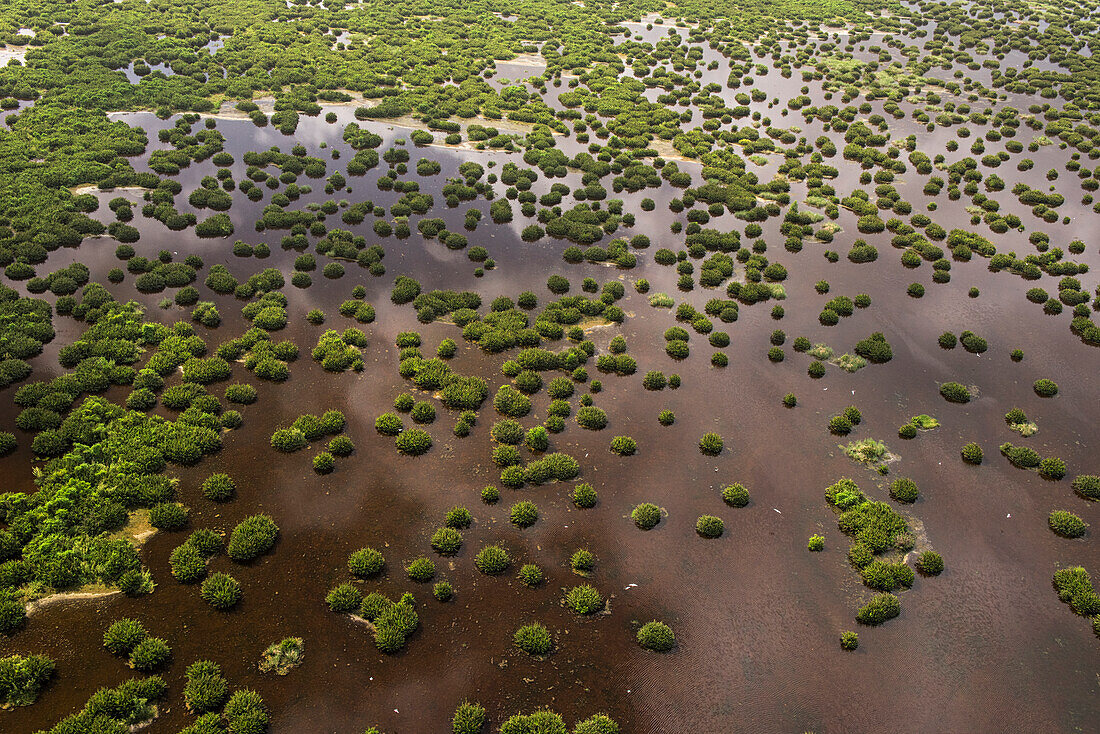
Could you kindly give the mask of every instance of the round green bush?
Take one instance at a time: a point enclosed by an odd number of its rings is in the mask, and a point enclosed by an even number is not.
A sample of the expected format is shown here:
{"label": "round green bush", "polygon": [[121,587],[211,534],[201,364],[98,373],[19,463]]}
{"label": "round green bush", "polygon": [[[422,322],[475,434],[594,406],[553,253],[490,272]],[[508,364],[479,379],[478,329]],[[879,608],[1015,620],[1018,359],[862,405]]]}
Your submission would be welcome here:
{"label": "round green bush", "polygon": [[286,428],[277,430],[272,434],[271,441],[271,446],[276,450],[285,453],[289,453],[300,450],[308,445],[308,440],[305,434],[299,428]]}
{"label": "round green bush", "polygon": [[513,639],[515,646],[525,653],[534,656],[546,655],[552,647],[551,633],[542,624],[533,623],[522,627],[515,632]]}
{"label": "round green bush", "polygon": [[240,601],[242,595],[240,583],[230,575],[218,572],[210,575],[201,585],[201,595],[204,600],[216,609],[224,611],[230,609]]}
{"label": "round green bush", "polygon": [[313,468],[316,473],[321,474],[328,474],[335,470],[336,464],[336,458],[330,453],[325,451],[316,455],[313,459]]}
{"label": "round green bush", "polygon": [[595,506],[597,499],[597,494],[594,488],[589,484],[583,483],[578,485],[572,490],[571,499],[578,508],[587,509]]}
{"label": "round green bush", "polygon": [[934,551],[924,551],[918,558],[916,564],[918,569],[925,575],[934,576],[940,574],[944,569],[944,562],[942,556],[938,553]]}
{"label": "round green bush", "polygon": [[483,574],[490,575],[498,575],[504,573],[508,568],[510,564],[510,558],[507,552],[499,546],[495,545],[490,545],[479,551],[475,558],[475,565]]}
{"label": "round green bush", "polygon": [[970,442],[963,446],[961,450],[961,455],[964,462],[971,464],[977,465],[982,463],[984,456],[981,446],[974,442]]}
{"label": "round green bush", "polygon": [[1059,480],[1065,477],[1067,469],[1065,462],[1061,459],[1057,457],[1048,457],[1040,461],[1038,467],[1038,471],[1041,476],[1047,479],[1054,480]]}
{"label": "round green bush", "polygon": [[335,456],[340,457],[348,457],[354,450],[354,443],[346,436],[340,435],[332,439],[328,445],[328,451]]}
{"label": "round green bush", "polygon": [[658,422],[663,426],[667,427],[673,425],[675,422],[675,415],[673,411],[665,409],[658,414]]}
{"label": "round green bush", "polygon": [[181,583],[187,584],[194,583],[202,579],[206,574],[206,567],[207,559],[192,543],[186,543],[173,550],[169,557],[170,570],[174,578]]}
{"label": "round green bush", "polygon": [[824,548],[824,536],[815,534],[810,536],[807,546],[809,551],[816,552],[822,551]]}
{"label": "round green bush", "polygon": [[441,581],[434,584],[432,592],[435,599],[441,602],[446,602],[452,599],[454,595],[454,590],[452,585],[449,582]]}
{"label": "round green bush", "polygon": [[428,557],[419,557],[411,562],[406,566],[405,570],[409,579],[418,582],[426,582],[431,580],[435,575],[436,571],[435,564]]}
{"label": "round green bush", "polygon": [[721,436],[716,433],[706,433],[700,438],[699,445],[700,451],[704,454],[710,456],[716,456],[720,454],[724,447],[724,442]]}
{"label": "round green bush", "polygon": [[524,439],[524,429],[518,422],[512,419],[507,419],[495,422],[490,431],[492,438],[502,444],[513,446],[520,444]]}
{"label": "round green bush", "polygon": [[729,506],[740,508],[747,506],[749,504],[750,498],[748,490],[741,483],[735,483],[722,488],[722,495],[723,499]]}
{"label": "round green bush", "polygon": [[631,456],[636,454],[638,446],[636,440],[628,436],[617,436],[612,439],[610,446],[610,451],[620,456]]}
{"label": "round green bush", "polygon": [[674,646],[675,638],[672,629],[664,623],[659,621],[651,621],[644,624],[639,630],[636,637],[639,644],[646,649],[658,652],[667,652]]}
{"label": "round green bush", "polygon": [[852,429],[852,423],[845,415],[838,415],[833,417],[829,420],[828,427],[829,432],[836,435],[846,435],[850,433]]}
{"label": "round green bush", "polygon": [[782,401],[784,406],[788,408],[794,408],[797,404],[797,399],[796,395],[792,393],[788,393],[783,397]]}
{"label": "round green bush", "polygon": [[607,426],[608,420],[606,412],[599,408],[594,406],[584,406],[577,411],[576,418],[576,422],[583,427],[590,430],[600,430]]}
{"label": "round green bush", "polygon": [[436,410],[432,403],[428,401],[417,401],[414,405],[410,413],[411,418],[415,423],[424,424],[429,424],[435,421],[436,415]]}
{"label": "round green bush", "polygon": [[604,601],[598,590],[587,583],[573,588],[566,594],[565,601],[568,607],[578,614],[585,615],[590,615],[600,611],[604,608]]}
{"label": "round green bush", "polygon": [[400,432],[395,441],[395,444],[399,452],[406,455],[417,456],[424,454],[432,447],[432,441],[431,437],[427,432],[420,429],[411,429]]}
{"label": "round green bush", "polygon": [[643,530],[649,530],[656,526],[660,522],[662,514],[659,507],[651,503],[641,503],[634,508],[631,513],[631,518],[637,527]]}
{"label": "round green bush", "polygon": [[355,551],[348,557],[348,570],[353,575],[362,578],[367,578],[380,574],[384,568],[385,562],[383,554],[375,549],[367,547]]}
{"label": "round green bush", "polygon": [[339,613],[353,613],[358,611],[362,605],[363,600],[362,595],[358,588],[349,583],[343,583],[330,590],[326,597],[326,601],[331,611]]}
{"label": "round green bush", "polygon": [[1059,390],[1058,385],[1052,380],[1046,378],[1042,378],[1035,381],[1033,388],[1036,393],[1037,394],[1042,397],[1052,397],[1058,394]]}
{"label": "round green bush", "polygon": [[140,621],[130,618],[121,618],[112,623],[105,631],[103,637],[103,646],[113,654],[128,656],[137,645],[149,635]]}
{"label": "round green bush", "polygon": [[971,394],[968,388],[956,382],[946,382],[940,385],[939,391],[941,395],[950,402],[961,403],[968,403],[971,399]]}
{"label": "round green bush", "polygon": [[516,503],[510,508],[509,517],[511,522],[519,528],[527,528],[534,524],[538,518],[538,511],[536,505],[532,502],[524,500]]}
{"label": "round green bush", "polygon": [[826,367],[822,362],[815,360],[810,363],[807,370],[808,375],[812,378],[819,379],[825,376],[826,372]]}
{"label": "round green bush", "polygon": [[241,563],[251,560],[268,551],[273,547],[279,531],[278,527],[270,516],[263,514],[259,514],[248,517],[236,526],[231,535],[227,551],[230,558]]}
{"label": "round green bush", "polygon": [[387,412],[378,416],[375,423],[375,427],[379,434],[389,436],[397,436],[403,429],[403,423],[400,417],[394,413]]}
{"label": "round green bush", "polygon": [[918,498],[919,492],[915,482],[911,478],[899,477],[892,482],[889,489],[890,495],[894,500],[904,503],[912,503]]}
{"label": "round green bush", "polygon": [[155,670],[168,662],[171,657],[171,649],[164,639],[156,637],[147,636],[138,643],[130,653],[129,662],[130,667],[141,672],[150,672]]}
{"label": "round green bush", "polygon": [[446,527],[460,529],[469,527],[473,519],[469,510],[464,507],[456,506],[447,511],[445,523]]}
{"label": "round green bush", "polygon": [[518,577],[522,583],[529,587],[535,587],[542,583],[544,579],[544,575],[541,569],[536,564],[525,564],[519,571]]}
{"label": "round green bush", "polygon": [[481,492],[481,499],[486,504],[495,504],[500,498],[500,491],[494,486],[489,485],[483,488]]}
{"label": "round green bush", "polygon": [[486,710],[478,704],[463,700],[456,709],[452,722],[452,734],[482,734],[486,719]]}
{"label": "round green bush", "polygon": [[1063,537],[1070,538],[1078,538],[1084,535],[1089,526],[1087,523],[1078,516],[1066,510],[1053,510],[1048,517],[1048,523],[1051,530],[1055,533]]}
{"label": "round green bush", "polygon": [[905,439],[911,439],[916,437],[917,433],[916,427],[910,423],[907,423],[900,427],[898,431],[899,437]]}
{"label": "round green bush", "polygon": [[841,648],[847,651],[853,651],[857,649],[859,644],[858,633],[851,631],[846,631],[841,634],[840,641]]}
{"label": "round green bush", "polygon": [[696,525],[696,532],[702,537],[711,539],[719,537],[724,533],[724,523],[720,518],[710,515],[704,515],[698,518]]}
{"label": "round green bush", "polygon": [[438,529],[432,536],[431,541],[431,547],[439,554],[445,556],[454,556],[462,546],[462,535],[458,530],[448,527]]}

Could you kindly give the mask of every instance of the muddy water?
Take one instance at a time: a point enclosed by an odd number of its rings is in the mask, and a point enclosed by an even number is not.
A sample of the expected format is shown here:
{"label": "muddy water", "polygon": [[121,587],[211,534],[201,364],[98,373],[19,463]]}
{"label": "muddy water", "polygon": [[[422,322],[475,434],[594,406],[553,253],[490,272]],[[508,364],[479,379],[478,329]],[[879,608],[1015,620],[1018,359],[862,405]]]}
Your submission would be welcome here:
{"label": "muddy water", "polygon": [[[647,233],[654,242],[633,271],[565,264],[561,242],[522,243],[523,216],[507,226],[492,226],[484,199],[447,210],[438,190],[462,160],[521,164],[519,156],[428,146],[410,152],[441,162],[444,174],[416,179],[438,202],[432,212],[457,232],[470,206],[486,215],[469,242],[486,246],[499,266],[478,279],[467,256],[421,238],[385,239],[387,276],[375,279],[353,265],[338,281],[316,274],[310,289],[286,288],[292,323],[281,333],[303,349],[284,386],[258,382],[238,364],[233,380],[257,383],[261,396],[219,454],[180,472],[179,498],[192,508],[192,526],[229,530],[247,514],[270,512],[282,529],[276,550],[252,564],[211,563],[241,580],[245,599],[230,614],[217,613],[169,575],[167,557],[186,533],[158,533],[144,545],[143,558],[159,584],[147,599],[107,598],[56,605],[35,614],[21,634],[0,642],[0,654],[39,652],[57,659],[57,676],[36,705],[2,714],[3,730],[30,733],[80,708],[95,689],[127,679],[131,672],[100,645],[101,631],[117,616],[135,616],[174,647],[169,694],[151,731],[175,732],[190,721],[181,699],[184,669],[194,659],[215,659],[234,686],[256,688],[273,711],[272,732],[359,732],[373,724],[390,733],[443,732],[462,698],[482,701],[496,723],[514,711],[549,705],[572,721],[606,710],[629,732],[818,731],[987,731],[1011,721],[1027,731],[1087,731],[1097,719],[1097,647],[1088,624],[1059,602],[1049,583],[1055,567],[1100,561],[1094,539],[1063,541],[1045,527],[1050,509],[1069,508],[1095,525],[1100,517],[1068,488],[1006,464],[995,446],[1019,438],[1004,425],[1003,413],[1018,404],[1041,429],[1027,444],[1066,460],[1071,474],[1100,471],[1092,434],[1098,418],[1097,352],[1068,333],[1069,314],[1051,318],[1022,296],[1030,284],[1010,274],[989,272],[982,258],[953,265],[951,284],[932,284],[929,266],[903,270],[887,234],[863,237],[880,249],[878,262],[853,266],[842,257],[857,235],[852,213],[842,212],[835,242],[785,253],[777,219],[765,224],[767,255],[789,269],[784,319],[772,320],[769,303],[744,308],[730,331],[729,367],[710,368],[706,338],[692,334],[692,357],[678,364],[664,354],[662,333],[675,319],[629,287],[636,278],[699,307],[722,291],[677,292],[675,271],[652,263],[651,252],[683,242],[668,232],[670,188],[623,196],[639,222],[617,234]],[[429,288],[475,289],[488,300],[530,289],[546,300],[545,278],[553,272],[569,275],[576,293],[584,276],[627,284],[625,326],[594,332],[600,350],[621,330],[640,366],[635,377],[604,376],[596,400],[612,420],[603,432],[585,432],[572,421],[550,444],[577,457],[601,499],[595,509],[578,511],[567,499],[574,482],[506,491],[498,506],[481,505],[479,490],[500,476],[490,457],[491,406],[466,440],[451,436],[454,417],[443,410],[431,430],[436,446],[423,458],[400,457],[372,423],[408,385],[397,375],[396,332],[418,329],[427,355],[446,336],[461,342],[453,367],[503,385],[499,362],[462,342],[455,326],[417,324],[413,310],[388,302],[393,276],[408,273]],[[854,611],[869,595],[845,560],[847,545],[822,497],[823,488],[845,474],[879,500],[894,476],[912,476],[922,499],[906,510],[946,561],[948,570],[902,594],[902,616],[880,628],[861,628],[861,648],[851,655],[838,649],[838,632],[855,628]],[[346,555],[367,545],[384,550],[389,568],[383,579],[359,584],[392,596],[413,590],[422,624],[397,656],[378,654],[365,627],[326,610],[325,591],[347,579]],[[162,248],[226,264],[240,279],[266,266],[290,272],[296,253],[279,248],[282,232],[251,231],[264,206],[234,192],[235,237],[211,242],[142,221],[138,253],[152,257]],[[321,446],[291,455],[276,454],[267,443],[272,431],[302,413],[344,410],[357,451],[327,477],[314,475],[309,459]],[[378,310],[361,374],[326,374],[307,354],[323,329],[356,325],[335,310],[358,283]],[[455,601],[442,605],[401,572],[405,562],[430,552],[429,537],[456,503],[469,507],[476,518],[457,557],[437,560],[438,577],[456,585]],[[844,352],[873,331],[884,331],[894,348],[893,362],[811,380],[789,341],[800,334]],[[865,415],[853,437],[881,437],[900,458],[884,479],[850,462],[824,427],[829,417],[852,403]],[[583,580],[568,569],[568,556],[584,546],[599,557],[591,582],[610,598],[611,614],[581,621],[560,605],[562,591]],[[510,577],[481,577],[471,558],[489,542],[505,545],[517,565],[537,561],[548,582],[532,591]],[[243,152],[293,144],[290,138],[244,121],[218,120],[241,180]],[[352,154],[339,138],[353,108],[337,106],[338,124],[303,118],[295,138],[315,155]],[[262,676],[255,665],[267,643],[292,635],[306,639],[305,663],[285,678]],[[101,283],[113,266],[115,241],[105,238],[50,256],[49,269],[82,260]],[[513,630],[534,619],[552,629],[557,649],[545,662],[526,659],[509,646]],[[636,625],[661,618],[676,630],[678,645],[669,655],[647,653],[632,642]],[[1079,237],[1090,243],[1082,261],[1100,268],[1089,215],[1044,227],[1057,247]],[[869,293],[873,305],[828,328],[816,316],[828,297]],[[238,300],[208,293],[224,317],[218,330],[200,330],[212,346],[245,330]],[[332,196],[390,206],[400,195],[374,187],[384,165]],[[236,501],[217,507],[201,498],[200,483],[216,470],[231,473],[240,489]],[[890,122],[893,136],[918,135],[918,148],[934,156],[954,132],[926,130],[909,119]],[[991,350],[980,356],[936,346],[937,334],[966,329],[987,337]],[[28,436],[3,465],[8,490],[30,488]],[[149,317],[171,322],[188,314],[135,290],[130,277],[113,292],[147,305]],[[79,333],[79,325],[58,317],[59,337],[35,363],[36,378],[56,373],[56,350]],[[980,398],[964,407],[943,402],[936,385],[947,379],[980,386]],[[653,531],[637,531],[627,516],[643,500],[661,505],[669,514]],[[540,522],[521,532],[508,523],[508,507],[521,496],[539,505]],[[936,415],[943,426],[907,442],[896,437],[897,427],[919,412]],[[682,375],[681,389],[646,393],[639,378],[649,368]],[[720,488],[736,480],[750,488],[753,503],[737,511],[721,503]],[[708,542],[692,531],[700,514],[717,514],[726,521],[726,535]],[[933,218],[945,227],[968,226],[969,216],[941,196]],[[902,197],[924,211],[923,178],[911,172],[896,183]],[[233,257],[230,243],[237,238],[272,245],[267,259]],[[708,430],[723,434],[727,449],[713,459],[697,452],[698,437]],[[787,331],[787,360],[773,365],[765,357],[774,328]],[[979,468],[961,464],[957,449],[970,440],[983,444],[987,459]],[[1031,155],[1039,172],[1063,165],[1068,155],[1052,146]],[[620,459],[606,450],[612,436],[636,437],[640,454]],[[1057,399],[1039,399],[1029,387],[1037,377],[1052,377],[1063,389]],[[1015,159],[996,171],[1010,189],[1020,179],[1036,187],[1037,174],[1015,172]],[[837,158],[841,196],[858,186],[858,170]],[[185,169],[179,209],[211,166]],[[1073,215],[1081,193],[1065,172],[1056,183]],[[1001,251],[1031,252],[1024,233],[995,238]],[[139,113],[122,117],[150,132],[172,123]],[[387,146],[410,129],[369,122]],[[802,83],[771,70],[766,81],[794,95]],[[808,554],[805,539],[815,531],[827,537],[823,554]],[[324,308],[328,322],[316,328],[302,318],[310,308]],[[540,393],[526,427],[544,418],[548,397]],[[676,425],[662,429],[655,417],[664,407],[676,411]],[[297,205],[326,200],[321,179]],[[707,225],[724,231],[744,224],[725,214]],[[756,104],[780,126],[803,122]],[[559,180],[578,187],[580,175],[535,183],[537,195]],[[913,280],[929,289],[919,301],[904,294]],[[757,175],[769,179],[781,160],[771,155]],[[658,203],[655,212],[641,212],[636,202],[647,195]],[[568,156],[582,149],[571,136],[558,141]],[[799,134],[815,140],[822,124],[813,121]],[[779,404],[787,391],[799,395],[795,410]],[[15,414],[8,402],[2,425],[10,431]],[[825,297],[812,288],[822,278],[832,285]],[[1027,355],[1018,365],[1007,358],[1014,347]],[[842,254],[836,265],[822,257],[827,248]],[[350,228],[376,241],[366,226]]]}

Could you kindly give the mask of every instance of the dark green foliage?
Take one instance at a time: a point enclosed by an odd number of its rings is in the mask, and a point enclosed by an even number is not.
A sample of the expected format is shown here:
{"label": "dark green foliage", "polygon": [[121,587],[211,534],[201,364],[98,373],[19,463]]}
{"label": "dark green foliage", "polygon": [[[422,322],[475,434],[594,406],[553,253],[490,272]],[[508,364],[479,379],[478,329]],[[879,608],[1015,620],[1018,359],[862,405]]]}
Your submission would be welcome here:
{"label": "dark green foliage", "polygon": [[146,636],[130,651],[129,664],[131,668],[144,672],[150,672],[166,664],[171,659],[171,650],[166,641],[158,637]]}
{"label": "dark green foliage", "polygon": [[1053,381],[1045,378],[1037,379],[1033,386],[1035,393],[1042,397],[1052,397],[1058,394],[1059,389],[1057,384]]}
{"label": "dark green foliage", "polygon": [[520,528],[527,528],[534,524],[538,518],[538,510],[534,503],[525,500],[517,503],[512,506],[509,512],[509,518],[513,524]]}
{"label": "dark green foliage", "polygon": [[982,448],[976,443],[972,442],[962,446],[961,453],[964,462],[976,465],[981,464],[984,457]]}
{"label": "dark green foliage", "polygon": [[23,656],[14,654],[0,659],[0,704],[5,708],[30,705],[34,703],[40,691],[50,679],[54,671],[54,660],[40,655]]}
{"label": "dark green foliage", "polygon": [[1100,597],[1094,590],[1090,576],[1083,567],[1078,566],[1058,570],[1054,573],[1053,582],[1061,601],[1068,603],[1077,614],[1084,616],[1100,615]]}
{"label": "dark green foliage", "polygon": [[846,631],[841,634],[840,641],[841,648],[847,651],[853,651],[857,649],[859,644],[858,633],[851,631]]}
{"label": "dark green foliage", "polygon": [[897,501],[905,503],[911,503],[915,501],[919,494],[918,489],[915,483],[912,479],[902,477],[894,480],[890,486],[890,496]]}
{"label": "dark green foliage", "polygon": [[617,436],[612,439],[610,446],[610,451],[620,456],[633,456],[637,451],[637,442],[632,438],[628,436]]}
{"label": "dark green foliage", "polygon": [[431,546],[438,554],[446,556],[452,556],[458,552],[462,544],[462,534],[456,529],[449,527],[445,527],[436,530],[431,539]]}
{"label": "dark green foliage", "polygon": [[122,618],[112,623],[104,632],[103,641],[104,647],[114,655],[128,656],[138,644],[148,636],[146,629],[139,621],[129,618]]}
{"label": "dark green foliage", "polygon": [[972,396],[970,391],[967,387],[955,382],[947,382],[941,384],[939,390],[941,395],[950,402],[961,403],[965,403],[969,402]]}
{"label": "dark green foliage", "polygon": [[151,508],[149,514],[150,524],[157,529],[169,531],[179,530],[187,525],[188,511],[184,506],[178,503],[161,503]]}
{"label": "dark green foliage", "polygon": [[486,710],[476,702],[463,701],[457,707],[452,720],[452,734],[482,734],[486,718]]}
{"label": "dark green foliage", "polygon": [[385,562],[382,553],[372,548],[362,548],[352,553],[348,560],[348,569],[354,575],[363,578],[375,576],[382,572]]}

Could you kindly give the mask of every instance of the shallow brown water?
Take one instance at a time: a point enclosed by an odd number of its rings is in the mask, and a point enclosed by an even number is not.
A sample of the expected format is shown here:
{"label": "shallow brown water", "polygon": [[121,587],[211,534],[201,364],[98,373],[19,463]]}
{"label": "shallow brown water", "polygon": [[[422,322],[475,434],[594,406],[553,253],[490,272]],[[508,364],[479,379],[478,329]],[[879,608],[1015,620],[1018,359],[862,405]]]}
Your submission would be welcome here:
{"label": "shallow brown water", "polygon": [[[1009,466],[995,446],[1019,438],[1004,425],[1003,413],[1018,404],[1041,428],[1027,445],[1066,460],[1071,474],[1100,472],[1093,436],[1100,415],[1097,352],[1068,333],[1069,314],[1051,318],[1022,297],[1029,284],[1008,273],[990,273],[983,258],[953,265],[951,284],[932,284],[928,265],[906,273],[886,235],[863,236],[881,252],[874,264],[827,263],[826,248],[844,254],[857,235],[854,215],[844,210],[835,242],[784,253],[777,219],[765,224],[767,255],[789,269],[784,319],[770,319],[771,303],[745,307],[732,325],[728,368],[710,368],[705,337],[692,334],[692,357],[678,364],[664,354],[662,334],[675,320],[630,287],[636,278],[699,307],[722,291],[677,292],[675,271],[651,263],[654,249],[683,243],[669,232],[668,187],[623,196],[638,225],[654,241],[633,272],[565,264],[559,241],[520,242],[523,216],[508,226],[492,226],[484,199],[447,210],[437,189],[463,159],[521,162],[518,156],[426,147],[411,152],[440,161],[445,173],[417,181],[438,200],[432,212],[460,232],[464,210],[475,205],[487,215],[469,242],[486,246],[499,266],[479,280],[466,256],[419,237],[385,240],[387,276],[375,279],[353,265],[335,282],[316,274],[310,289],[286,288],[292,322],[277,338],[292,338],[303,351],[286,385],[263,384],[237,364],[232,380],[256,383],[261,395],[219,454],[179,474],[179,498],[193,509],[191,525],[228,531],[247,514],[270,512],[282,529],[276,550],[252,564],[211,563],[241,580],[245,599],[231,614],[217,613],[168,573],[168,554],[187,534],[158,533],[142,549],[159,587],[146,599],[108,598],[55,605],[32,616],[25,631],[0,643],[0,654],[38,652],[57,659],[57,676],[36,705],[0,715],[3,731],[34,732],[79,709],[96,688],[128,679],[132,672],[103,649],[99,636],[113,618],[134,615],[173,646],[169,695],[149,732],[176,731],[190,722],[181,699],[184,669],[193,659],[215,659],[233,686],[256,688],[272,710],[272,732],[357,733],[374,724],[390,734],[443,731],[463,697],[484,703],[495,725],[514,711],[550,706],[572,721],[607,710],[627,732],[936,731],[1092,731],[1100,717],[1096,638],[1050,588],[1051,572],[1063,565],[1098,566],[1095,539],[1064,541],[1045,527],[1049,510],[1067,508],[1096,525],[1100,516],[1068,487]],[[612,419],[603,432],[584,431],[572,421],[550,444],[577,457],[601,499],[593,510],[576,510],[567,496],[575,482],[506,491],[496,507],[480,504],[479,489],[499,482],[487,433],[494,418],[489,402],[469,438],[452,437],[453,416],[442,410],[431,430],[436,446],[423,458],[400,457],[372,423],[408,385],[397,375],[396,332],[418,329],[428,355],[445,336],[461,342],[453,368],[503,384],[500,361],[463,342],[453,325],[418,325],[411,309],[388,302],[393,276],[407,273],[429,288],[478,289],[485,301],[531,289],[546,301],[545,278],[554,271],[568,275],[577,293],[582,276],[627,284],[625,326],[594,332],[600,351],[621,330],[640,366],[634,377],[604,376],[596,401]],[[893,476],[912,476],[923,494],[906,512],[923,526],[922,545],[942,552],[948,570],[902,594],[902,616],[878,628],[860,628],[861,647],[849,655],[836,645],[839,631],[856,628],[854,612],[870,595],[845,560],[847,545],[821,492],[844,474],[880,500]],[[326,610],[324,594],[347,579],[346,555],[365,545],[384,550],[388,573],[359,586],[394,596],[413,590],[422,624],[399,655],[380,655],[365,626]],[[138,253],[152,257],[162,247],[226,264],[241,279],[265,266],[290,271],[296,253],[278,248],[282,233],[250,231],[262,207],[234,193],[235,237],[213,242],[143,224]],[[344,410],[357,451],[327,477],[314,475],[309,459],[320,447],[285,456],[269,448],[270,433],[300,413]],[[360,374],[327,374],[307,355],[322,330],[354,325],[335,310],[360,282],[378,311]],[[456,599],[443,605],[402,573],[403,562],[431,553],[428,538],[455,504],[468,506],[476,518],[457,557],[437,560],[438,577],[456,585]],[[845,351],[873,331],[884,331],[894,348],[894,361],[849,375],[832,366],[822,381],[806,376],[807,357],[789,349],[798,334]],[[828,418],[853,403],[865,416],[853,436],[883,438],[900,459],[885,479],[849,461],[825,429]],[[560,606],[562,591],[583,580],[568,570],[569,553],[585,546],[599,557],[591,582],[610,598],[611,614],[583,621]],[[548,582],[531,591],[510,576],[485,578],[472,567],[475,551],[494,541],[507,547],[517,566],[537,561]],[[290,635],[306,638],[305,663],[286,677],[262,676],[255,664],[267,644]],[[243,151],[293,143],[276,131],[220,119],[240,180]],[[80,259],[101,283],[115,263],[113,240],[102,239],[51,256],[50,270]],[[513,630],[536,619],[552,630],[557,648],[545,662],[528,659],[509,647]],[[322,141],[350,156],[339,136],[352,108],[338,108],[339,124],[303,118],[295,138],[317,155]],[[667,655],[648,654],[633,642],[635,627],[651,619],[666,620],[676,631],[677,647]],[[869,293],[873,304],[832,328],[818,325],[817,314],[829,297]],[[212,347],[244,330],[237,300],[198,287],[221,311],[224,323],[215,331],[199,329]],[[1080,237],[1089,244],[1080,260],[1100,268],[1090,218],[1045,227],[1057,246]],[[236,501],[218,507],[202,499],[198,486],[216,470],[231,473],[240,489]],[[966,329],[987,337],[991,350],[980,356],[936,346],[939,333]],[[29,436],[21,436],[21,450],[1,463],[8,489],[30,488]],[[34,364],[36,380],[56,372],[57,349],[81,331],[71,320],[57,317],[59,337]],[[385,165],[351,181],[352,195],[388,207],[399,195],[373,187]],[[140,295],[129,278],[112,292],[147,305],[149,317],[171,322],[188,314],[155,307],[163,295]],[[891,120],[896,137],[916,133],[920,150],[940,151],[949,132]],[[542,517],[534,527],[519,532],[507,520],[516,494],[535,501]],[[669,512],[654,531],[639,532],[628,519],[631,507],[646,500]],[[947,404],[936,390],[947,379],[980,386],[980,398],[965,406]],[[681,389],[646,393],[639,377],[650,368],[683,375]],[[896,429],[918,412],[938,416],[943,426],[906,442]],[[736,480],[750,488],[753,502],[744,510],[725,507],[719,489]],[[272,244],[269,259],[234,258],[229,247],[233,238]],[[718,514],[727,533],[709,542],[693,533],[700,514]],[[911,171],[896,184],[904,199],[923,211],[922,181]],[[727,449],[713,459],[697,452],[698,437],[708,430],[723,434]],[[773,328],[787,331],[787,360],[773,365],[765,357]],[[949,230],[970,218],[943,198],[933,218]],[[639,455],[622,459],[606,451],[612,435],[637,438]],[[987,455],[981,467],[962,465],[957,450],[968,441],[979,441]],[[858,187],[858,170],[836,157],[838,193]],[[1025,235],[1016,232],[994,239],[1000,251],[1032,252]],[[1055,399],[1039,399],[1030,388],[1039,376],[1054,379],[1063,389]],[[1066,158],[1052,146],[1032,155],[1040,172]],[[196,164],[178,176],[187,193],[211,167]],[[808,554],[805,539],[815,531],[827,537],[823,554]],[[539,195],[557,181],[579,186],[579,173],[537,181]],[[525,426],[541,422],[549,399],[542,391]],[[1073,213],[1076,188],[1066,174],[1057,184]],[[302,318],[311,307],[325,309],[327,324],[314,328]],[[1008,188],[1036,176],[998,169]],[[676,411],[677,424],[663,429],[655,420],[663,407]],[[127,115],[150,132],[166,124],[148,115]],[[706,226],[727,230],[742,224],[727,213]],[[370,123],[389,142],[409,131]],[[904,294],[913,280],[929,289],[919,301]],[[658,203],[650,214],[630,205],[646,195]],[[772,156],[758,174],[766,181],[780,161]],[[569,137],[558,142],[569,156],[582,148]],[[779,404],[787,391],[799,395],[795,410]],[[10,430],[15,414],[7,400],[2,427]],[[826,297],[812,288],[823,277],[833,286]],[[812,140],[822,133],[816,121],[800,133]],[[1028,356],[1018,365],[1007,356],[1016,347]],[[769,79],[796,92],[802,81]],[[319,188],[299,204],[328,199]]]}

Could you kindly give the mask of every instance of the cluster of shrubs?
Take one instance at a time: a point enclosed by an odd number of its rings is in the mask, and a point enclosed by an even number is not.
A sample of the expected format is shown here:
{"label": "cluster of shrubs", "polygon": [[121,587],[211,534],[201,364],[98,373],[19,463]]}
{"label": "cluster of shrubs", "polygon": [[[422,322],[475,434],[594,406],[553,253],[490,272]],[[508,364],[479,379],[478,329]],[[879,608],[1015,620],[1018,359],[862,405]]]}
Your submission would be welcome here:
{"label": "cluster of shrubs", "polygon": [[414,596],[407,592],[396,602],[377,592],[371,592],[364,597],[358,588],[349,583],[343,583],[332,589],[325,598],[331,611],[359,616],[372,624],[376,647],[383,653],[395,653],[404,647],[408,637],[420,626]]}
{"label": "cluster of shrubs", "polygon": [[143,625],[139,621],[129,618],[124,618],[116,621],[107,628],[103,637],[103,645],[113,654],[127,657],[131,668],[144,672],[150,672],[166,664],[171,659],[171,650],[166,641],[161,638],[150,636]]}
{"label": "cluster of shrubs", "polygon": [[325,331],[319,338],[316,346],[311,353],[314,361],[319,362],[326,371],[335,372],[341,372],[351,369],[360,372],[364,368],[361,350],[367,343],[366,336],[361,330],[354,328],[348,328],[342,333],[332,330]]}

